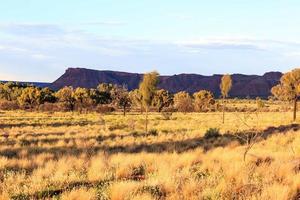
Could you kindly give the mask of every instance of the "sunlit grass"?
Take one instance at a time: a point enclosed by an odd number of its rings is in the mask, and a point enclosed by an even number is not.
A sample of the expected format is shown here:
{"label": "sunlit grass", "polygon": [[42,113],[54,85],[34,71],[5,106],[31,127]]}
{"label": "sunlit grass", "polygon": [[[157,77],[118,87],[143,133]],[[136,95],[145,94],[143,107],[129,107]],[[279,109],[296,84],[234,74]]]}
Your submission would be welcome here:
{"label": "sunlit grass", "polygon": [[[166,120],[160,113],[153,113],[149,116],[150,122],[149,127],[152,131],[144,133],[144,116],[137,113],[130,113],[124,117],[118,113],[103,115],[92,113],[87,114],[71,113],[43,113],[16,111],[12,112],[0,112],[0,199],[49,199],[53,198],[70,199],[181,199],[292,199],[299,195],[300,185],[300,131],[285,127],[291,123],[291,112],[231,112],[225,114],[225,124],[222,123],[222,114],[217,112],[205,113],[173,113],[170,120]],[[246,131],[253,130],[263,131],[269,127],[275,127],[275,131],[263,140],[258,141],[249,152],[244,162],[243,158],[245,147],[234,135]],[[208,138],[203,137],[209,128],[217,128],[224,137]],[[225,137],[226,134],[233,137]]]}

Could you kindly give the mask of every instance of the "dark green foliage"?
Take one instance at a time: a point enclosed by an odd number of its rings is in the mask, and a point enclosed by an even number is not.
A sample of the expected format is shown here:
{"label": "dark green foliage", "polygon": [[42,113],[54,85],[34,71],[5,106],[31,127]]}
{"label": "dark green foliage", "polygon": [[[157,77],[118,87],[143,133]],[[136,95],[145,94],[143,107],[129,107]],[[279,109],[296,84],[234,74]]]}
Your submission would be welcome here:
{"label": "dark green foliage", "polygon": [[209,128],[206,132],[204,136],[205,139],[216,138],[221,136],[218,128]]}
{"label": "dark green foliage", "polygon": [[153,129],[149,130],[150,131],[146,134],[149,135],[154,136],[158,136],[158,131],[156,129]]}
{"label": "dark green foliage", "polygon": [[97,97],[98,103],[103,104],[107,104],[111,103],[113,99],[112,95],[113,91],[117,86],[112,84],[110,84],[102,83],[98,85],[96,94],[98,95]]}
{"label": "dark green foliage", "polygon": [[39,102],[41,104],[43,104],[47,102],[48,103],[55,103],[57,99],[56,98],[54,94],[54,91],[50,90],[52,89],[47,88],[43,88],[40,93],[40,97]]}

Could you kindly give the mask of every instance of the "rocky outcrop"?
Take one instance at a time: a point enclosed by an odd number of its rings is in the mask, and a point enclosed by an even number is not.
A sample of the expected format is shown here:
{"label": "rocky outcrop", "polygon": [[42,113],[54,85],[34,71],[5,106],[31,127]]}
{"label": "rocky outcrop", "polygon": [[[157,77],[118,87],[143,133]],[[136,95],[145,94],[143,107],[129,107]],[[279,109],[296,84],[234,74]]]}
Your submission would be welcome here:
{"label": "rocky outcrop", "polygon": [[[69,68],[62,76],[50,85],[50,87],[56,90],[66,86],[94,88],[100,83],[111,83],[121,85],[126,85],[129,90],[137,88],[143,76],[143,74],[112,71],[101,71],[82,68]],[[210,90],[217,97],[221,96],[219,86],[222,75],[205,76],[196,74],[177,74],[179,75],[165,76],[160,76],[159,88],[162,88],[174,93],[181,91],[186,91],[190,93],[193,93],[202,89]],[[232,74],[233,86],[229,96],[233,97],[269,97],[271,88],[279,82],[282,73],[278,72],[269,72],[262,75],[264,76],[254,75]]]}

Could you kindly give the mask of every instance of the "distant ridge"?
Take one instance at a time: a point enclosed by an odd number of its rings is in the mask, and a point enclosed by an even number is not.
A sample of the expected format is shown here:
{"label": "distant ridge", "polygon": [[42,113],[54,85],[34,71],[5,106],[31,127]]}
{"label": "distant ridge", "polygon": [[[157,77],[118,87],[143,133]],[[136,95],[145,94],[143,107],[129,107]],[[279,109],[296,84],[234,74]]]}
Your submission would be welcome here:
{"label": "distant ridge", "polygon": [[5,81],[0,81],[0,82],[4,83],[11,82],[23,84],[27,84],[42,88],[46,87],[50,87],[51,83],[43,82],[34,82],[18,81],[11,81],[3,80]]}
{"label": "distant ridge", "polygon": [[[83,68],[68,68],[64,74],[50,85],[49,85],[52,89],[57,90],[65,86],[71,86],[75,88],[79,87],[94,88],[100,83],[110,83],[122,85],[126,85],[130,91],[131,90],[138,88],[140,82],[144,74],[113,71],[105,70],[101,71]],[[282,75],[282,72],[268,72],[261,76],[257,75],[232,74],[233,86],[229,96],[233,97],[261,97],[265,98],[269,96],[271,88],[278,83]],[[179,75],[165,76],[160,76],[159,88],[162,88],[174,93],[181,91],[186,91],[190,93],[193,93],[202,89],[210,90],[217,97],[221,96],[219,86],[222,75],[205,76],[197,74],[177,74]]]}

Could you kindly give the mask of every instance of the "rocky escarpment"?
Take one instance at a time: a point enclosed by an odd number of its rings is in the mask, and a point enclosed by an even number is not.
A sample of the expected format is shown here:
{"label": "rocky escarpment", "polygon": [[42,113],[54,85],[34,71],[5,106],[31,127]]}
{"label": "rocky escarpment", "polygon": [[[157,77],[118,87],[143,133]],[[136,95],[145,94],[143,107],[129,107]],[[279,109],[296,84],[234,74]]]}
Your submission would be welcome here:
{"label": "rocky escarpment", "polygon": [[[68,68],[64,74],[50,85],[50,87],[56,90],[65,86],[94,88],[100,83],[110,83],[122,85],[126,85],[129,90],[137,88],[143,76],[143,74],[112,71],[103,71],[80,68]],[[278,83],[282,75],[282,72],[268,72],[261,76],[257,75],[232,74],[233,86],[229,96],[233,97],[269,97],[271,88]],[[186,91],[192,93],[203,89],[210,90],[217,97],[219,97],[220,93],[219,85],[221,80],[222,75],[205,76],[197,74],[177,74],[179,75],[165,76],[160,76],[159,88],[162,88],[174,93],[181,91]]]}

